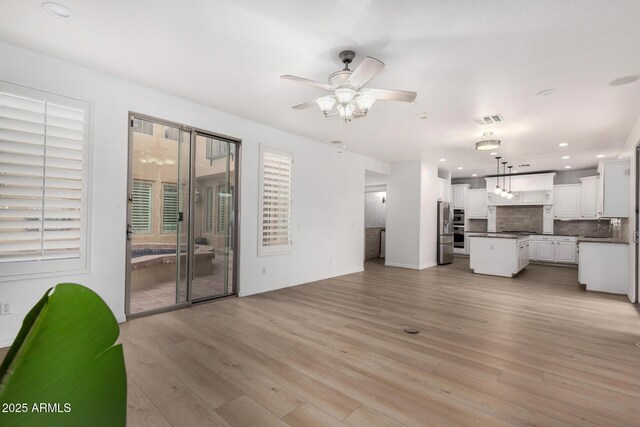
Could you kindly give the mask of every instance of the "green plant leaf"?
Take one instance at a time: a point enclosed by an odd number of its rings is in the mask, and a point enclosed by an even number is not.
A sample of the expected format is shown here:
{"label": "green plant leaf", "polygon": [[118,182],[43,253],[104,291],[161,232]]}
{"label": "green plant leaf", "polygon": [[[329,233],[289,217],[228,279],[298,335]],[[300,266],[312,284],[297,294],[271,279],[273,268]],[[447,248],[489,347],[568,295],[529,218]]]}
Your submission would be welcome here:
{"label": "green plant leaf", "polygon": [[[95,292],[81,285],[65,283],[48,290],[26,317],[18,335],[0,367],[0,425],[4,427],[13,426],[27,427],[34,426],[125,426],[127,386],[122,344],[114,345],[119,335],[119,327],[113,314],[106,304]],[[27,412],[15,412],[18,408]]]}

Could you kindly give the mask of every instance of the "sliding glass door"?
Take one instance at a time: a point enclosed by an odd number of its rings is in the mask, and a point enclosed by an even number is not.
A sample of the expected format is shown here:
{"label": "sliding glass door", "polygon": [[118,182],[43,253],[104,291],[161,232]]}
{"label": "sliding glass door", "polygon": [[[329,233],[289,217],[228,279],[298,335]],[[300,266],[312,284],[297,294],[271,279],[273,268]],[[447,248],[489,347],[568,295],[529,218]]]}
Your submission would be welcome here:
{"label": "sliding glass door", "polygon": [[236,293],[236,261],[235,256],[237,200],[236,202],[237,142],[182,126],[139,115],[130,115],[129,180],[127,223],[127,290],[126,313],[131,316],[166,310],[195,302]]}
{"label": "sliding glass door", "polygon": [[[195,228],[195,242],[192,296],[194,300],[222,296],[235,293],[234,275],[235,205],[236,200],[235,193],[235,145],[225,140],[198,133],[195,140],[195,195],[196,203],[194,224]],[[203,257],[203,253],[214,253],[214,258],[210,260]]]}

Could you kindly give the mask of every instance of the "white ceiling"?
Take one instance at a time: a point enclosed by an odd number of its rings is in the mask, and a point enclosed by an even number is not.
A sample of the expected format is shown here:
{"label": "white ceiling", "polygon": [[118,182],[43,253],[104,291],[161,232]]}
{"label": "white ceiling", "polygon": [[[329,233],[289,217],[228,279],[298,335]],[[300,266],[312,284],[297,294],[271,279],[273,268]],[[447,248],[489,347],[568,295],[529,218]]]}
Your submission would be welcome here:
{"label": "white ceiling", "polygon": [[[0,39],[20,45],[327,143],[337,139],[346,142],[349,150],[389,162],[448,159],[438,165],[452,170],[454,177],[493,173],[496,165],[489,154],[470,150],[485,129],[474,123],[473,118],[500,112],[506,121],[489,129],[504,142],[500,154],[512,163],[531,163],[518,171],[592,167],[598,153],[614,159],[640,113],[640,82],[617,87],[607,84],[615,78],[640,73],[640,0],[565,0],[505,1],[343,0],[304,1],[288,0],[184,0],[179,2],[167,0],[59,0],[77,14],[72,20],[63,20],[44,12],[38,0],[0,0]],[[325,94],[321,89],[302,86],[278,78],[286,73],[323,81],[341,66],[336,55],[346,47],[357,51],[355,66],[367,55],[383,60],[387,67],[367,86],[417,91],[416,104],[377,102],[367,117],[342,126],[337,118],[325,119],[316,107],[297,112],[289,107]],[[548,88],[558,89],[553,96],[541,97],[535,93]],[[417,118],[422,111],[429,114],[427,121]],[[559,142],[569,142],[568,148],[558,148]]]}

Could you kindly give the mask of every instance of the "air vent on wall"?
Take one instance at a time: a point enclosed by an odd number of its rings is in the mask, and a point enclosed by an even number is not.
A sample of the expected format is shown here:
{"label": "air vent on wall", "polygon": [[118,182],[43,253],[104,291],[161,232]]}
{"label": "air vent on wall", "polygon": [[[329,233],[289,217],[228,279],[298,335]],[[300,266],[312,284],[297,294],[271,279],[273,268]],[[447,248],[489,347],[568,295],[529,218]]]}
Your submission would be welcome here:
{"label": "air vent on wall", "polygon": [[475,122],[480,125],[484,125],[500,123],[504,121],[503,117],[499,114],[495,114],[474,119]]}
{"label": "air vent on wall", "polygon": [[529,164],[519,164],[516,166],[521,167],[528,167],[531,165]]}

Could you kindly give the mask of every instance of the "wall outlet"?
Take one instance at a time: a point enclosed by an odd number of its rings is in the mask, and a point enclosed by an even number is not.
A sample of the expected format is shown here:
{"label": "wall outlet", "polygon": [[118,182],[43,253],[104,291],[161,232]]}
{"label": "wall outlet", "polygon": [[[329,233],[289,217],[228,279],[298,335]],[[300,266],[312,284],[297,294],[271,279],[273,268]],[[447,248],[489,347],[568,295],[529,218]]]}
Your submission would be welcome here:
{"label": "wall outlet", "polygon": [[12,307],[10,303],[1,303],[0,306],[0,315],[4,315],[11,314],[12,312]]}

